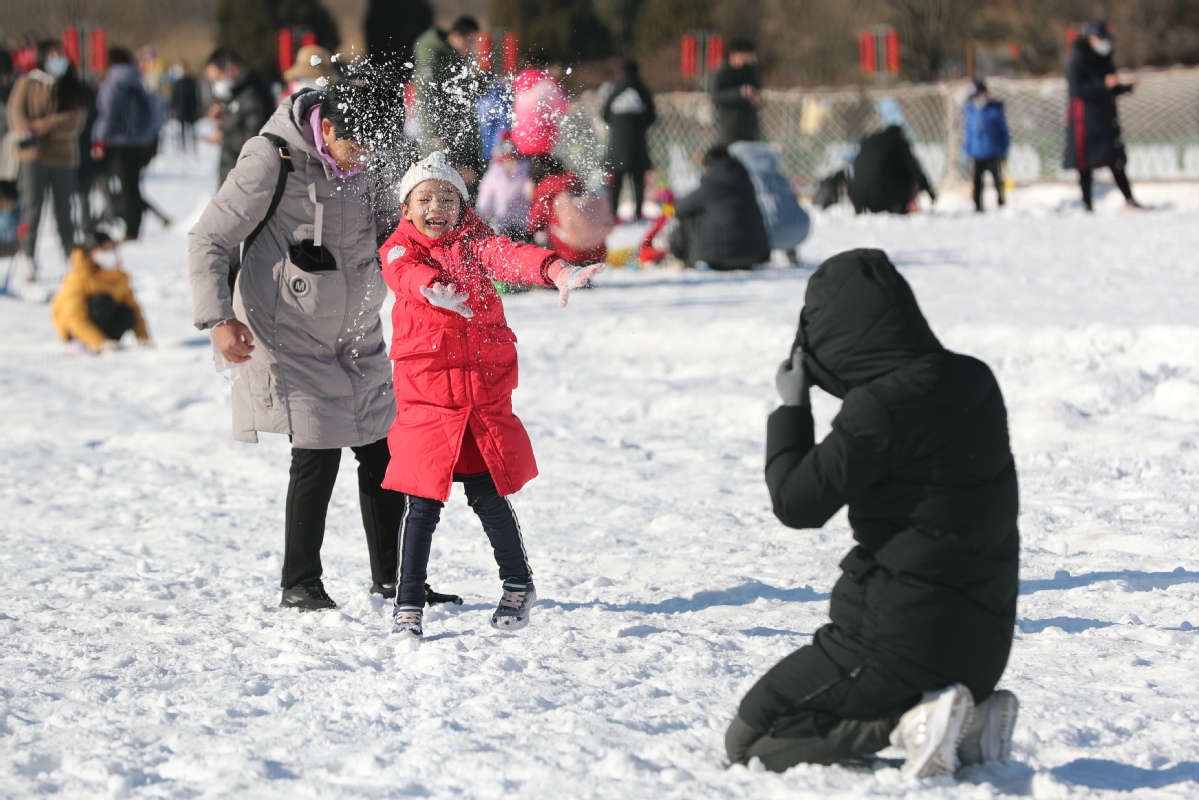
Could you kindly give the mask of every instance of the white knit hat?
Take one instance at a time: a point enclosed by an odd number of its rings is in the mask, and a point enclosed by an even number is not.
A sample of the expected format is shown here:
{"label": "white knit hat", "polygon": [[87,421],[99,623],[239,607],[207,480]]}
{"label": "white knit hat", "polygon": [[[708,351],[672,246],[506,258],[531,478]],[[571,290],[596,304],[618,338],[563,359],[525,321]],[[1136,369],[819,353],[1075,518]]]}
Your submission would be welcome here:
{"label": "white knit hat", "polygon": [[413,165],[409,168],[399,183],[398,192],[401,203],[406,203],[409,195],[416,186],[425,181],[432,180],[442,180],[451,183],[458,191],[465,202],[469,202],[468,190],[460,173],[447,162],[444,151],[434,151],[429,156]]}

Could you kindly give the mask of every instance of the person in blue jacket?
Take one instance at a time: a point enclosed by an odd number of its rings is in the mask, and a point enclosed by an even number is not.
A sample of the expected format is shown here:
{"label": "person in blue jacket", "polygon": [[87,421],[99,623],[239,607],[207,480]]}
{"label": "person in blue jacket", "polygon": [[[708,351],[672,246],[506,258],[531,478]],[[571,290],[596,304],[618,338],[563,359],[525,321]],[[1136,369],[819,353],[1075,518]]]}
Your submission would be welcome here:
{"label": "person in blue jacket", "polygon": [[984,80],[975,78],[964,111],[965,132],[963,146],[965,156],[971,161],[973,173],[973,198],[977,212],[983,212],[982,196],[985,174],[990,172],[998,197],[998,205],[1002,207],[1005,203],[1004,185],[1000,165],[1007,159],[1010,139],[1003,102],[991,98]]}

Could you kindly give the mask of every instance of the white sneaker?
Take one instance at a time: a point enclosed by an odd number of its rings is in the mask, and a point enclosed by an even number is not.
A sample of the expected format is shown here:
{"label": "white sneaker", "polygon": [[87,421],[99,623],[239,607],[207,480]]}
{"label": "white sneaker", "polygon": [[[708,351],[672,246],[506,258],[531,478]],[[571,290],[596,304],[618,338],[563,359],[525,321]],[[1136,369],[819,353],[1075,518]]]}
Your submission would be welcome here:
{"label": "white sneaker", "polygon": [[513,631],[521,629],[528,625],[532,606],[538,598],[532,583],[517,583],[505,580],[503,587],[503,593],[491,620],[491,627],[501,630]]}
{"label": "white sneaker", "polygon": [[1013,731],[1019,708],[1019,703],[1015,695],[1007,690],[998,690],[975,708],[974,717],[965,734],[958,749],[958,756],[963,765],[1005,760],[1009,758]]}
{"label": "white sneaker", "polygon": [[392,630],[392,636],[414,645],[419,645],[423,638],[423,610],[419,608],[407,607],[399,607],[394,611]]}
{"label": "white sneaker", "polygon": [[962,684],[954,684],[942,690],[925,693],[921,702],[904,714],[890,736],[891,743],[905,749],[907,758],[900,770],[905,777],[920,779],[953,773],[957,765],[957,747],[970,723],[973,712],[973,700],[970,690]]}

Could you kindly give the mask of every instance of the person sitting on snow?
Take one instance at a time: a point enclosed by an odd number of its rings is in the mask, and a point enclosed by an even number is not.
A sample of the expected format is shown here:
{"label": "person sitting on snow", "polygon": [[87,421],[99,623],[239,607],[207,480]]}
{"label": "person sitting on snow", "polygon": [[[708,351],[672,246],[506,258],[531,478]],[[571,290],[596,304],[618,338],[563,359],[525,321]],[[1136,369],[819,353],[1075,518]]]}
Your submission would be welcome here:
{"label": "person sitting on snow", "polygon": [[906,214],[917,209],[916,200],[921,191],[927,193],[931,202],[935,202],[936,192],[920,165],[900,124],[891,124],[884,129],[868,136],[861,141],[848,184],[848,194],[856,213],[883,213]]}
{"label": "person sitting on snow", "polygon": [[391,354],[397,411],[388,436],[392,456],[382,486],[408,496],[399,536],[399,581],[394,608],[393,633],[417,645],[423,638],[423,610],[426,603],[425,577],[433,534],[454,481],[464,482],[468,503],[477,514],[492,545],[502,583],[502,596],[491,620],[492,627],[510,632],[526,627],[536,595],[520,527],[507,498],[538,474],[529,436],[513,412],[511,396],[517,384],[516,337],[507,326],[503,305],[492,280],[558,287],[560,306],[565,306],[570,291],[584,286],[604,265],[570,266],[554,251],[515,242],[491,230],[468,205],[468,187],[440,150],[408,169],[398,187],[404,218],[380,249],[384,280],[395,293]]}
{"label": "person sitting on snow", "polygon": [[[781,771],[800,763],[831,764],[897,745],[907,752],[902,773],[918,779],[952,772],[958,765],[1006,758],[1019,703],[1011,692],[994,689],[1005,669],[1012,642],[1018,585],[1018,490],[1003,398],[992,372],[982,361],[945,350],[930,329],[909,286],[881,250],[854,250],[831,257],[810,278],[793,348],[775,379],[784,404],[768,418],[765,476],[776,517],[790,528],[820,528],[845,504],[856,545],[840,563],[842,573],[831,593],[830,622],[818,629],[813,640],[772,667],[747,693],[725,737],[729,761],[744,764],[757,757],[768,770]],[[844,401],[829,435],[817,445],[808,393],[813,384]]]}
{"label": "person sitting on snow", "polygon": [[771,243],[751,176],[743,164],[731,155],[726,145],[715,145],[703,157],[704,171],[698,188],[677,200],[675,210],[679,223],[671,233],[670,244],[672,253],[692,268],[702,261],[714,270],[749,269],[770,259]]}
{"label": "person sitting on snow", "polygon": [[64,277],[60,289],[51,302],[50,308],[53,324],[64,341],[75,341],[93,353],[117,348],[124,334],[132,330],[141,345],[150,345],[150,336],[139,305],[133,293],[128,275],[121,269],[115,243],[102,231],[90,233],[85,247],[74,248],[70,257],[72,268]]}

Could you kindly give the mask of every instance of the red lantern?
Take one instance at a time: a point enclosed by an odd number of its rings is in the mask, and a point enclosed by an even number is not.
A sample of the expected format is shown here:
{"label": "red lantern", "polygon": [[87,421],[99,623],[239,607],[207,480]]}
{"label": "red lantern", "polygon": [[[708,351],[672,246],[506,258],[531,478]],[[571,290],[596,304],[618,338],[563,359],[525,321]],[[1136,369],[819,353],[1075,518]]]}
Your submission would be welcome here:
{"label": "red lantern", "polygon": [[859,51],[860,69],[863,74],[868,75],[873,75],[876,71],[876,58],[875,37],[873,31],[861,31],[859,35]]}
{"label": "red lantern", "polygon": [[887,31],[884,37],[885,68],[888,73],[893,74],[898,74],[900,70],[900,61],[899,38],[897,32],[893,29]]}
{"label": "red lantern", "polygon": [[284,72],[290,68],[294,62],[294,41],[292,31],[290,27],[281,27],[277,33],[277,60],[279,71]]}
{"label": "red lantern", "polygon": [[93,74],[102,74],[107,68],[107,53],[106,32],[103,27],[97,27],[91,30],[89,38],[89,53],[90,69]]}
{"label": "red lantern", "polygon": [[503,68],[506,73],[513,73],[516,69],[519,55],[518,40],[516,33],[512,31],[505,31],[503,39]]}
{"label": "red lantern", "polygon": [[78,29],[71,25],[63,30],[61,39],[63,54],[67,57],[71,64],[77,68],[80,66],[80,35]]}
{"label": "red lantern", "polygon": [[707,55],[706,66],[707,72],[714,72],[718,70],[724,59],[725,51],[725,44],[724,37],[717,34],[712,34],[707,41]]}
{"label": "red lantern", "polygon": [[693,78],[697,75],[698,59],[698,43],[695,37],[691,35],[683,35],[681,42],[681,71],[682,77],[688,79]]}
{"label": "red lantern", "polygon": [[483,71],[490,72],[492,67],[491,39],[490,34],[486,33],[479,33],[477,37],[476,50],[476,63],[479,69]]}

